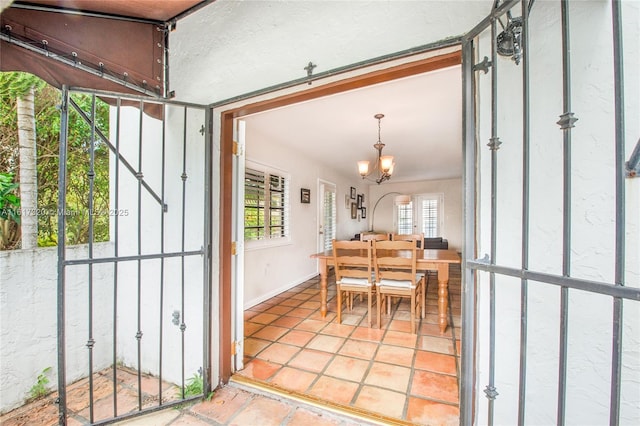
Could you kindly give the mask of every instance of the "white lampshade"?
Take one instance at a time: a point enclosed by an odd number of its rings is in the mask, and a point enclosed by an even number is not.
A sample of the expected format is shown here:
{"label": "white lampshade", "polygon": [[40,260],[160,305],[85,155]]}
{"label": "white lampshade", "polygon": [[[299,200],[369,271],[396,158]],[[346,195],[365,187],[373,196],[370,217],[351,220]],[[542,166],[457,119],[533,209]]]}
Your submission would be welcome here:
{"label": "white lampshade", "polygon": [[381,156],[380,159],[380,166],[381,170],[385,173],[389,173],[393,166],[393,156]]}
{"label": "white lampshade", "polygon": [[369,162],[370,161],[358,161],[358,170],[360,175],[364,177],[365,176],[368,174]]}
{"label": "white lampshade", "polygon": [[411,196],[409,195],[397,195],[394,200],[396,205],[407,205],[411,203]]}

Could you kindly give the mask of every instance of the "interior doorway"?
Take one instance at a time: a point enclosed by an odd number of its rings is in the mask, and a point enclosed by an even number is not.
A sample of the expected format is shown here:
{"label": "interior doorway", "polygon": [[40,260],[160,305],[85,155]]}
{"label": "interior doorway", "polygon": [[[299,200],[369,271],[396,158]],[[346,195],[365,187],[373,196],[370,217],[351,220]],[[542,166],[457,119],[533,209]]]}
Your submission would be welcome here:
{"label": "interior doorway", "polygon": [[[235,120],[252,114],[302,102],[401,78],[425,73],[443,68],[455,66],[461,63],[460,50],[448,49],[448,53],[436,55],[400,65],[350,78],[269,100],[253,103],[223,112],[221,119],[221,222],[220,226],[221,232],[221,308],[221,362],[220,369],[222,381],[227,381],[234,372],[229,354],[233,353],[231,346],[236,344],[233,340],[228,318],[237,317],[237,313],[231,313],[232,307],[239,305],[230,303],[234,291],[231,278],[233,274],[232,261],[233,234],[231,226],[233,216],[232,184],[234,147],[233,129]],[[319,243],[326,243],[319,237]]]}

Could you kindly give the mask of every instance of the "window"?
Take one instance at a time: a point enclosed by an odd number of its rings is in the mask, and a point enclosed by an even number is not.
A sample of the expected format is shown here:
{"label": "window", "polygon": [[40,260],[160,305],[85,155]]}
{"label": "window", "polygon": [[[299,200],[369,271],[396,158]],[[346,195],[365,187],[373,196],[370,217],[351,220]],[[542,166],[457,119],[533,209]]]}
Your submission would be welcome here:
{"label": "window", "polygon": [[288,180],[283,173],[267,169],[261,170],[247,166],[245,173],[244,233],[246,241],[269,240],[284,238],[288,237]]}
{"label": "window", "polygon": [[422,229],[425,237],[430,238],[439,236],[439,200],[434,198],[435,199],[422,199],[420,215],[422,224]]}
{"label": "window", "polygon": [[335,185],[327,183],[321,183],[320,188],[322,193],[323,201],[321,223],[320,228],[322,232],[322,245],[321,250],[328,251],[332,250],[332,242],[336,235],[336,189]]}
{"label": "window", "polygon": [[442,218],[443,194],[424,194],[415,197],[411,203],[407,205],[398,205],[396,209],[397,221],[397,234],[403,234],[423,233],[426,238],[437,237],[441,236],[442,222]]}
{"label": "window", "polygon": [[397,205],[397,234],[413,234],[413,202],[408,203],[410,204],[404,205]]}

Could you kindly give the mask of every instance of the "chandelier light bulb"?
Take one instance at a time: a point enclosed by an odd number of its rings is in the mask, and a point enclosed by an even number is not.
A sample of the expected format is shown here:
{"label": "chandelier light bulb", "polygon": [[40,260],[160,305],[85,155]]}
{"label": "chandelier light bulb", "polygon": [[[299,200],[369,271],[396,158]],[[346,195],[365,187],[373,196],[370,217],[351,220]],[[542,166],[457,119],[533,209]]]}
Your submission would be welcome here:
{"label": "chandelier light bulb", "polygon": [[359,173],[363,178],[368,175],[369,171],[369,161],[358,161],[358,169]]}
{"label": "chandelier light bulb", "polygon": [[383,173],[387,173],[389,174],[392,169],[393,165],[393,156],[381,156],[380,161],[380,166]]}

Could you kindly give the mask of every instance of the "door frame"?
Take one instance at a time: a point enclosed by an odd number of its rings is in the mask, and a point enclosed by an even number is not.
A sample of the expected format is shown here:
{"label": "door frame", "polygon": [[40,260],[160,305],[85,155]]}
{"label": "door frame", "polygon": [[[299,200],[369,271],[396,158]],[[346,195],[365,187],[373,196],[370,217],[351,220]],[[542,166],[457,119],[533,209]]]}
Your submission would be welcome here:
{"label": "door frame", "polygon": [[[416,60],[398,65],[319,85],[293,93],[277,96],[271,99],[256,101],[255,97],[246,98],[246,104],[224,110],[220,114],[220,217],[219,300],[220,311],[219,320],[220,328],[219,339],[219,379],[220,383],[227,383],[232,375],[232,361],[235,345],[232,345],[232,283],[233,231],[232,227],[233,213],[233,160],[234,152],[233,129],[234,119],[268,110],[298,103],[367,86],[462,64],[462,50],[455,51]],[[436,43],[432,49],[414,53],[415,55],[436,52],[452,46],[460,47],[459,43],[443,46]],[[301,88],[309,87],[306,82],[300,82],[297,86]],[[385,63],[399,58],[387,58]],[[278,89],[265,91],[270,94]]]}

